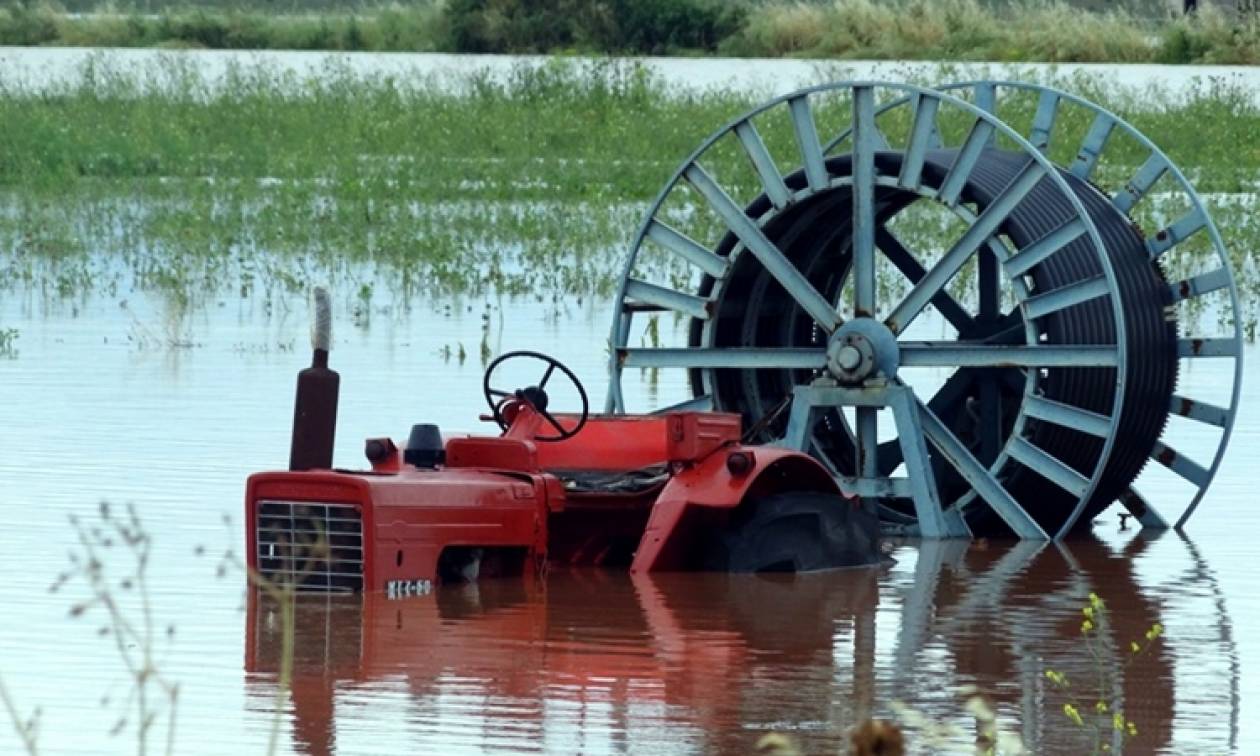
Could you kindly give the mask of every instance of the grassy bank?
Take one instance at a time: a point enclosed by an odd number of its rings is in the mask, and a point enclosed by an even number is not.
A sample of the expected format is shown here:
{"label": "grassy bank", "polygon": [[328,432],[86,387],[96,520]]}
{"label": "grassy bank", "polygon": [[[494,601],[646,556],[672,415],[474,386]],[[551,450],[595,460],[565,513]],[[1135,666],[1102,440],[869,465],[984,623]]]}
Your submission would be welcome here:
{"label": "grassy bank", "polygon": [[119,6],[75,4],[73,14],[48,0],[0,0],[0,44],[87,46],[522,53],[572,51],[621,54],[717,54],[741,56],[798,56],[881,59],[1089,62],[1260,63],[1260,21],[1255,14],[1238,14],[1231,2],[1207,3],[1194,17],[1175,16],[1164,3],[1130,4],[961,0],[613,0],[428,0],[396,5],[335,4],[315,11],[233,4],[137,6],[137,10],[118,10]]}
{"label": "grassy bank", "polygon": [[[227,86],[213,85],[173,58],[153,66],[138,79],[99,60],[57,90],[0,89],[0,285],[71,296],[88,289],[156,288],[188,299],[275,288],[298,291],[315,279],[348,275],[355,289],[386,279],[394,297],[501,294],[562,300],[608,294],[619,278],[625,247],[647,204],[680,162],[707,134],[754,103],[751,95],[721,90],[699,94],[671,92],[639,67],[615,62],[521,67],[505,79],[474,75],[454,89],[421,79],[364,78],[336,67],[313,80],[297,80],[261,67],[236,67]],[[1260,113],[1250,93],[1221,85],[1156,110],[1159,92],[1125,92],[1083,79],[1059,84],[1114,108],[1160,142],[1206,192],[1240,198],[1221,202],[1216,215],[1241,268],[1251,269],[1242,253],[1260,243],[1253,202],[1260,154],[1253,135]],[[744,199],[761,190],[732,150],[705,167],[730,180],[732,193]],[[1113,183],[1126,180],[1147,156],[1143,149],[1119,146],[1097,177]],[[772,154],[798,163],[792,125],[786,120],[759,126]],[[1089,119],[1062,120],[1051,154],[1062,163],[1070,160]],[[1001,116],[1018,125],[1031,122],[1036,98],[1012,98],[1003,102]],[[680,209],[696,238],[709,238],[717,224],[714,216]],[[1178,213],[1154,200],[1139,207],[1161,226]],[[848,117],[841,104],[818,109],[819,124],[842,124]],[[1193,270],[1204,248],[1179,247],[1177,264]],[[947,141],[959,141],[967,123],[941,122]],[[940,245],[930,225],[921,230],[923,249]],[[903,133],[909,124],[887,123],[889,133]]]}

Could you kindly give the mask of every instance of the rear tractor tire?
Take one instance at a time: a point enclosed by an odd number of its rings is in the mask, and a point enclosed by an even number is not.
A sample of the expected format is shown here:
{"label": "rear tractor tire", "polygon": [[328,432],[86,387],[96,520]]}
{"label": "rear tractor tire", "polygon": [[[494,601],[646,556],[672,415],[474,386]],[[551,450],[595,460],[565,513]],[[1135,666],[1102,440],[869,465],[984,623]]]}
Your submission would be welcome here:
{"label": "rear tractor tire", "polygon": [[879,524],[877,516],[840,495],[810,492],[788,492],[757,498],[744,505],[713,544],[708,560],[711,568],[736,573],[792,572],[799,573],[877,564],[882,558],[879,542]]}

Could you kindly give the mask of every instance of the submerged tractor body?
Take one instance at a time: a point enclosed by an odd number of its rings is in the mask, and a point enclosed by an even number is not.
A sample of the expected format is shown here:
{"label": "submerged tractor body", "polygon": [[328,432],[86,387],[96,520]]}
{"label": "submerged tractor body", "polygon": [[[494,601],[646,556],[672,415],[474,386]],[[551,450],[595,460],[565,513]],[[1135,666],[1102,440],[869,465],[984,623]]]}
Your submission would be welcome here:
{"label": "submerged tractor body", "polygon": [[[369,470],[331,469],[331,459],[312,468],[254,474],[247,483],[248,550],[252,568],[265,578],[291,581],[308,590],[381,591],[399,597],[430,592],[435,585],[490,577],[537,574],[551,566],[606,566],[641,572],[660,570],[800,571],[874,563],[879,560],[878,519],[841,494],[832,476],[813,458],[786,448],[741,444],[741,420],[738,414],[686,411],[647,415],[590,416],[587,410],[568,414],[548,411],[545,387],[533,386],[511,392],[488,390],[493,412],[482,419],[499,422],[503,434],[441,436],[434,425],[417,425],[403,447],[386,437],[366,441]],[[294,441],[295,457],[309,458],[312,445],[330,456],[328,438],[299,436],[304,412],[322,414],[321,406],[302,407],[305,397],[300,383]],[[577,379],[558,362],[534,353],[504,355],[541,360],[552,374]]]}

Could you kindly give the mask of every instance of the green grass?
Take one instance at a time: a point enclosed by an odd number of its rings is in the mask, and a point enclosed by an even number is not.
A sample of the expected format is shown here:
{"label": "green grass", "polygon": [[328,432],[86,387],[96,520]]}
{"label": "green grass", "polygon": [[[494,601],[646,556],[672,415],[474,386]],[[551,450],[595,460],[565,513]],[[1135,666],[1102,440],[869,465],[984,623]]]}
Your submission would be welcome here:
{"label": "green grass", "polygon": [[[87,290],[124,293],[134,287],[163,291],[188,306],[210,296],[296,291],[329,277],[353,291],[372,284],[383,302],[468,294],[519,296],[559,302],[608,295],[619,279],[628,241],[647,206],[683,158],[720,125],[755,104],[756,95],[729,91],[673,92],[633,63],[555,61],[540,68],[519,67],[503,81],[486,74],[440,84],[422,77],[364,78],[336,66],[307,81],[254,65],[234,68],[225,86],[214,85],[176,58],[152,65],[137,78],[100,58],[84,68],[77,80],[50,91],[8,85],[0,94],[0,285],[72,296]],[[1254,193],[1260,156],[1253,128],[1260,118],[1252,93],[1220,82],[1179,103],[1159,91],[1126,91],[1081,78],[1055,83],[1110,106],[1154,138],[1192,175],[1203,193]],[[1240,269],[1250,269],[1244,254],[1260,240],[1252,203],[1227,202],[1214,212]],[[738,151],[726,151],[709,166],[742,199],[760,191]],[[1098,177],[1113,183],[1127,179],[1147,155],[1137,144],[1116,143]],[[770,150],[787,165],[798,161],[791,124],[784,120],[759,126]],[[1052,157],[1069,162],[1090,119],[1063,115]],[[1206,245],[1181,246],[1169,261],[1177,274],[1201,267]],[[1035,98],[1004,100],[1000,115],[1015,125],[1031,122]],[[1156,229],[1180,210],[1153,199],[1139,207]],[[836,124],[848,118],[841,104],[818,109],[819,123]],[[712,233],[717,224],[707,214],[695,214],[697,239]],[[930,223],[915,230],[926,249],[940,243]],[[941,122],[948,140],[959,140],[966,123]],[[668,279],[685,275],[674,260],[655,272]],[[879,124],[892,136],[909,128],[892,118]],[[1246,280],[1250,302],[1260,290],[1260,282]]]}
{"label": "green grass", "polygon": [[1198,15],[1181,18],[1157,2],[950,0],[600,0],[423,0],[395,4],[336,2],[318,5],[238,3],[140,3],[124,5],[72,3],[73,14],[49,0],[0,0],[0,45],[32,45],[384,51],[438,51],[504,53],[569,52],[628,54],[708,54],[883,59],[1083,62],[1260,63],[1260,16],[1235,11],[1233,2],[1205,2]]}

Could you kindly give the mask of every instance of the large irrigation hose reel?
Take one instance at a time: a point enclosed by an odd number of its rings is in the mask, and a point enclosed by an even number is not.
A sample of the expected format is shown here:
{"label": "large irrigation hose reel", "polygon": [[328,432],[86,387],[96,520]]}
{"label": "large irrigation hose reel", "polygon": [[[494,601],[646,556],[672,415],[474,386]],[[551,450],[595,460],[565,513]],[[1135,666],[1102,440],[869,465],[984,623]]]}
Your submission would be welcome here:
{"label": "large irrigation hose reel", "polygon": [[[609,410],[625,411],[620,377],[627,368],[687,370],[695,405],[740,412],[765,442],[783,443],[811,451],[894,528],[930,537],[1011,532],[1026,538],[1060,537],[1118,500],[1150,528],[1170,524],[1133,484],[1150,458],[1191,484],[1190,502],[1175,522],[1179,528],[1194,511],[1219,466],[1239,403],[1242,326],[1228,254],[1199,195],[1165,154],[1121,118],[1077,97],[1035,84],[984,81],[931,89],[896,83],[838,83],[797,91],[750,111],[711,136],[685,161],[655,201],[634,240],[614,312]],[[1205,358],[1234,360],[1228,401],[1206,402],[1176,393],[1181,363]],[[927,203],[960,229],[933,255],[903,243],[898,230]],[[1206,465],[1188,458],[1160,438],[1174,413],[1216,430],[1215,453]],[[1178,334],[1179,305],[1217,292],[1217,315],[1230,329],[1222,339]],[[1210,244],[1212,266],[1170,283],[1160,263],[1165,253],[1193,238]],[[689,321],[685,343],[664,346],[636,337],[634,318],[670,313]],[[1186,211],[1166,224],[1143,230],[1131,213],[1162,179],[1159,192],[1178,196]],[[1095,174],[1121,135],[1138,170],[1107,192]],[[1000,103],[1023,99],[1032,114],[1026,136],[1001,118]],[[934,309],[948,339],[923,339],[924,310]],[[906,380],[907,373],[924,368],[953,372],[938,385]],[[903,279],[905,292],[895,294],[880,269]],[[955,298],[960,281],[975,286],[975,297]],[[1068,137],[1065,122],[1080,124],[1078,137]]]}

